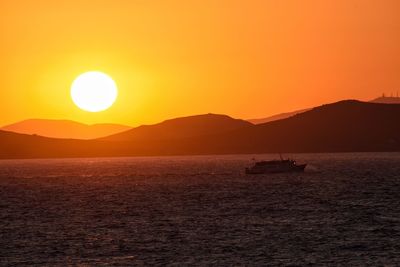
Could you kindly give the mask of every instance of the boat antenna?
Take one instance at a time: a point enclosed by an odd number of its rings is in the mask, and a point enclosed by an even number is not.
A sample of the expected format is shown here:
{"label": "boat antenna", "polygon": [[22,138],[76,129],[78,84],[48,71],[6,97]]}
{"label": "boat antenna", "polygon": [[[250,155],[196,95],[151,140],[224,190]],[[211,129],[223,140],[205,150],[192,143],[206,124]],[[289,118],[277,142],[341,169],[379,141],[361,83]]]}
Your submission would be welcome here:
{"label": "boat antenna", "polygon": [[281,153],[279,153],[280,158],[283,162],[283,158]]}

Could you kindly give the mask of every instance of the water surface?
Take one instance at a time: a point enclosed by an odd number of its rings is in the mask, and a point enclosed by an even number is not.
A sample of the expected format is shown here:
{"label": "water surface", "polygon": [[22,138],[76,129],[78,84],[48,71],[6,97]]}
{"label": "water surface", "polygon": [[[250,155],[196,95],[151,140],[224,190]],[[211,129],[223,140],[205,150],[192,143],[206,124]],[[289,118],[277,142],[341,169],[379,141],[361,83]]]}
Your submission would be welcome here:
{"label": "water surface", "polygon": [[[278,265],[390,265],[400,265],[400,153],[351,153],[345,154],[303,154],[293,155],[298,161],[310,164],[304,174],[244,175],[244,168],[250,164],[252,155],[173,157],[25,160],[0,161],[0,265],[78,265],[115,266],[138,265],[237,265],[241,266]],[[256,155],[256,159],[273,159],[275,155]]]}

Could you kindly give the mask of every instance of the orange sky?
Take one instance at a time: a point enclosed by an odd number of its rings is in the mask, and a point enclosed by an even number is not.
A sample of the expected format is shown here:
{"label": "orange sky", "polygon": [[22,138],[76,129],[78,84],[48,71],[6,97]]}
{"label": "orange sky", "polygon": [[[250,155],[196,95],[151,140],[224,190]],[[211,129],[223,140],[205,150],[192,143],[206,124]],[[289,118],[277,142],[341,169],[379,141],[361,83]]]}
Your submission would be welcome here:
{"label": "orange sky", "polygon": [[[389,93],[400,89],[400,1],[396,0],[312,0],[285,1],[281,0],[204,0],[198,1],[176,0],[1,0],[0,8],[0,125],[28,118],[64,118],[88,123],[113,122],[133,125],[158,122],[167,118],[203,113],[222,113],[241,118],[255,118],[348,98],[368,100],[384,92]],[[111,109],[99,113],[89,113],[78,109],[72,102],[69,95],[70,84],[77,75],[88,70],[102,70],[114,78],[119,87],[119,98]]]}

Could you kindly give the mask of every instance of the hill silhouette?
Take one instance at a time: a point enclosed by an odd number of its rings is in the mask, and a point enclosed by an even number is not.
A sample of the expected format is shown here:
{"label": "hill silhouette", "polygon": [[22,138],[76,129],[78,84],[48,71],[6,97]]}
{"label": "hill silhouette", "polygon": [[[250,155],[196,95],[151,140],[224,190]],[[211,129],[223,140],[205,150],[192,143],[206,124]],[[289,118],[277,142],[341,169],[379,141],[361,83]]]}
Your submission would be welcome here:
{"label": "hill silhouette", "polygon": [[57,120],[35,119],[29,119],[9,125],[0,128],[2,130],[26,134],[34,134],[47,137],[60,138],[85,139],[94,139],[125,131],[132,127],[116,124],[100,124],[88,125],[69,120]]}
{"label": "hill silhouette", "polygon": [[[297,114],[303,113],[303,112],[311,110],[311,108],[306,108],[308,109],[303,109],[290,112],[286,112],[277,114],[263,118],[253,119],[248,119],[246,120],[254,124],[261,124],[269,122],[288,118],[293,116]],[[374,103],[391,104],[400,104],[400,97],[396,96],[387,96],[383,95],[383,96],[378,97],[368,102]]]}
{"label": "hill silhouette", "polygon": [[281,113],[267,117],[263,118],[255,119],[248,119],[249,122],[255,124],[260,124],[269,122],[277,120],[285,119],[300,113],[310,110],[311,109],[301,109],[303,110],[298,110],[290,112]]}
{"label": "hill silhouette", "polygon": [[100,139],[106,141],[137,141],[144,140],[148,141],[161,140],[177,140],[185,138],[190,138],[210,135],[222,133],[246,127],[253,125],[246,121],[238,119],[234,119],[226,115],[210,114],[205,114],[203,115],[197,115],[172,119],[153,125],[143,125],[124,132],[106,137]]}
{"label": "hill silhouette", "polygon": [[165,139],[155,142],[151,139],[141,139],[140,145],[134,142],[138,141],[134,137],[131,144],[126,143],[133,151],[135,147],[150,154],[166,153],[171,154],[246,153],[291,152],[339,152],[362,151],[400,151],[400,125],[398,121],[400,114],[400,105],[393,105],[370,103],[353,100],[347,100],[317,107],[289,118],[257,125],[251,125],[219,133],[211,133],[207,135],[189,137],[177,139]]}
{"label": "hill silhouette", "polygon": [[[51,138],[35,135],[30,135],[4,131],[0,131],[0,146],[2,149],[0,152],[0,158],[35,158],[68,157],[88,157],[111,156],[155,155],[171,155],[178,154],[182,151],[188,151],[179,149],[179,142],[188,138],[207,136],[211,134],[224,132],[243,127],[253,126],[248,122],[231,118],[225,115],[205,114],[168,120],[158,124],[138,127],[120,134],[113,135],[106,138],[94,140],[60,139]],[[172,144],[173,148],[169,149]]]}
{"label": "hill silhouette", "polygon": [[[236,148],[236,150],[254,153],[269,152],[336,152],[359,151],[396,151],[400,150],[400,124],[397,122],[400,115],[400,105],[392,105],[362,102],[354,100],[348,100],[330,104],[324,105],[286,119],[258,125],[251,129],[230,134],[231,140],[235,140],[235,144],[242,144]],[[245,140],[254,140],[246,145]]]}
{"label": "hill silhouette", "polygon": [[[149,155],[178,155],[201,154],[301,152],[342,152],[365,151],[400,151],[400,125],[398,121],[400,114],[400,105],[391,105],[348,100],[317,107],[303,113],[284,119],[257,125],[233,119],[227,116],[210,114],[173,119],[152,126],[140,127],[116,135],[94,140],[57,139],[0,131],[0,158],[64,157],[130,156]],[[223,121],[223,126],[218,125]]]}
{"label": "hill silhouette", "polygon": [[0,158],[5,159],[30,158],[56,158],[79,157],[100,157],[124,155],[123,146],[114,146],[104,142],[93,140],[63,139],[51,138],[34,135],[21,134],[17,133],[4,131],[0,130]]}
{"label": "hill silhouette", "polygon": [[380,97],[379,97],[370,101],[370,102],[375,103],[394,104],[400,104],[400,97],[396,96],[392,96],[388,97],[386,96],[382,96]]}

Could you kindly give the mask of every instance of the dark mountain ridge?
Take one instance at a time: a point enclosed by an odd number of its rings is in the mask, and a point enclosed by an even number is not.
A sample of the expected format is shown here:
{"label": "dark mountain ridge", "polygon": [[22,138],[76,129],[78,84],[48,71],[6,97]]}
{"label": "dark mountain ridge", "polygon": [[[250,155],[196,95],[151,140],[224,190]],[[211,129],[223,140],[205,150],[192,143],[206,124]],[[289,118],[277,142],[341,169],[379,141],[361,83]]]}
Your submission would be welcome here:
{"label": "dark mountain ridge", "polygon": [[19,122],[4,126],[0,130],[8,131],[25,134],[35,134],[47,137],[57,138],[88,139],[98,138],[125,131],[132,128],[128,126],[117,124],[106,123],[89,125],[69,120],[34,119],[28,119]]}
{"label": "dark mountain ridge", "polygon": [[237,129],[248,127],[253,125],[249,122],[238,119],[234,119],[226,115],[214,114],[204,114],[202,115],[197,115],[166,120],[160,123],[152,125],[145,125],[134,128],[130,130],[103,138],[99,139],[106,141],[129,141],[148,140],[146,141],[155,140],[172,140],[177,139],[198,137],[222,133]]}
{"label": "dark mountain ridge", "polygon": [[382,96],[377,98],[370,101],[370,102],[375,103],[393,104],[400,104],[400,97],[398,96],[384,96],[384,95]]}
{"label": "dark mountain ridge", "polygon": [[[307,111],[311,110],[311,108],[306,108],[308,109],[303,109],[290,112],[286,112],[273,115],[268,117],[255,119],[249,119],[246,121],[248,121],[254,124],[260,124],[277,120],[285,119],[304,112]],[[400,98],[398,95],[394,96],[387,96],[383,95],[381,96],[369,101],[369,102],[373,103],[392,104],[400,104]]]}
{"label": "dark mountain ridge", "polygon": [[[169,120],[162,123],[150,126],[136,128],[123,133],[96,140],[71,140],[47,138],[0,131],[0,158],[68,157],[128,156],[159,155],[227,154],[232,153],[265,153],[288,152],[340,152],[373,151],[400,151],[400,105],[393,104],[389,105],[383,104],[362,102],[354,100],[347,100],[317,107],[289,118],[257,125],[235,120],[227,116],[210,114]],[[224,126],[219,125],[216,121],[224,121]]]}
{"label": "dark mountain ridge", "polygon": [[233,135],[233,139],[240,140],[248,139],[255,140],[253,150],[260,152],[318,152],[373,151],[396,151],[400,149],[400,124],[397,122],[400,115],[400,105],[391,105],[361,102],[354,100],[347,100],[331,104],[324,105],[286,119],[258,125],[255,128]]}
{"label": "dark mountain ridge", "polygon": [[297,114],[302,113],[311,109],[302,109],[300,110],[296,110],[296,111],[280,113],[278,114],[263,118],[253,119],[248,119],[247,121],[252,123],[255,124],[261,124],[273,121],[284,119],[291,117]]}

